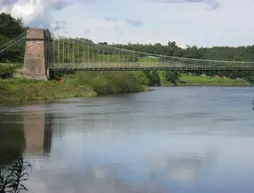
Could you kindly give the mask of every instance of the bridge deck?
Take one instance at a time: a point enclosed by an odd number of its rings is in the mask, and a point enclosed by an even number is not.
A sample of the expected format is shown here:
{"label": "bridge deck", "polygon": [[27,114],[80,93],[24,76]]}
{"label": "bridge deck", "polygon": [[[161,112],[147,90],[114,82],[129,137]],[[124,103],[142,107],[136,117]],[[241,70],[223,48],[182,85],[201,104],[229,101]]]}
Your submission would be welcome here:
{"label": "bridge deck", "polygon": [[241,71],[246,71],[246,70],[250,71],[254,70],[254,65],[246,63],[242,65],[240,64],[231,63],[211,64],[202,65],[192,64],[174,64],[160,62],[152,63],[118,63],[111,63],[107,62],[108,63],[58,63],[54,63],[49,65],[49,69],[56,71],[66,71],[70,70],[81,71],[116,71],[147,70],[182,70],[192,71],[195,70],[214,70]]}

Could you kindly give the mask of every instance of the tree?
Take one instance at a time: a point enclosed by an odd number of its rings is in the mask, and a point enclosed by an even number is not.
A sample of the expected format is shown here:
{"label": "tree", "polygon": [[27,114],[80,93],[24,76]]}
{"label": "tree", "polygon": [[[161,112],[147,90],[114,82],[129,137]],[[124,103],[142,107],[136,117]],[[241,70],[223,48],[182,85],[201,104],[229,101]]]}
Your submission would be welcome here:
{"label": "tree", "polygon": [[254,84],[254,72],[251,72],[250,74],[246,76],[246,80],[251,83]]}
{"label": "tree", "polygon": [[22,19],[17,19],[13,18],[10,14],[2,13],[0,15],[0,34],[10,39],[12,39],[19,35],[25,31],[25,27],[23,25]]}
{"label": "tree", "polygon": [[149,81],[149,86],[160,86],[161,84],[161,82],[159,74],[157,71],[144,71],[144,72],[147,77]]}
{"label": "tree", "polygon": [[[0,51],[2,50],[2,46],[14,38],[22,34],[26,29],[23,25],[23,23],[21,19],[17,19],[13,18],[10,14],[2,13],[0,15]],[[9,48],[3,52],[0,52],[0,62],[19,62],[23,61],[24,54],[25,40],[21,42],[12,47]]]}
{"label": "tree", "polygon": [[177,81],[179,81],[180,75],[180,73],[175,71],[166,71],[165,75],[164,76],[166,80],[167,81],[173,83],[175,87],[177,85]]}

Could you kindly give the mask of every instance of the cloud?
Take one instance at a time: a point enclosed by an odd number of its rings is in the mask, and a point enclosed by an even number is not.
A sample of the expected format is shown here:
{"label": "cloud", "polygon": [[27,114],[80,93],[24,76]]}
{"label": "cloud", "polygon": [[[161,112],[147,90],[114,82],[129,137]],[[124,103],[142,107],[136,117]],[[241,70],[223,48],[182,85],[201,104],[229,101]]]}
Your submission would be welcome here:
{"label": "cloud", "polygon": [[90,30],[86,29],[84,32],[84,34],[88,35],[89,34],[91,33]]}
{"label": "cloud", "polygon": [[86,3],[93,2],[93,0],[0,0],[0,12],[5,12],[11,14],[13,17],[18,18],[16,17],[22,18],[25,24],[25,25],[29,25],[37,27],[47,27],[51,26],[52,22],[51,12],[54,11],[59,11],[65,8],[65,7],[80,3]]}
{"label": "cloud", "polygon": [[143,24],[141,21],[132,19],[125,19],[124,21],[127,23],[136,27],[141,27]]}
{"label": "cloud", "polygon": [[67,6],[70,5],[70,2],[64,1],[58,1],[51,4],[51,6],[52,8],[58,11],[61,10]]}
{"label": "cloud", "polygon": [[0,7],[5,6],[11,5],[14,4],[20,0],[0,0]]}
{"label": "cloud", "polygon": [[106,17],[104,17],[105,20],[109,22],[112,22],[113,24],[113,26],[112,26],[115,32],[118,32],[120,34],[124,34],[124,31],[122,31],[120,26],[124,26],[122,25],[126,24],[136,27],[140,27],[144,24],[141,21],[132,19],[125,19],[123,20],[117,19]]}
{"label": "cloud", "polygon": [[[170,41],[175,41],[179,45],[214,46],[219,46],[228,45],[232,46],[243,45],[250,45],[254,44],[253,36],[254,28],[246,19],[254,16],[254,1],[250,0],[171,0],[74,0],[0,0],[0,11],[11,13],[15,17],[23,17],[24,24],[33,27],[41,27],[56,30],[54,34],[61,34],[65,36],[78,37],[86,36],[95,42],[99,42],[132,43],[136,42],[143,43],[157,43],[166,44]],[[66,25],[61,25],[62,20],[66,21]],[[240,10],[244,10],[240,14],[236,14]],[[214,11],[207,11],[206,7]],[[60,21],[59,26],[55,21]],[[156,10],[156,14],[151,14]],[[135,9],[132,8],[135,3]]]}
{"label": "cloud", "polygon": [[216,0],[149,0],[147,1],[158,3],[206,3],[209,7],[209,9],[217,9],[220,5],[218,1]]}
{"label": "cloud", "polygon": [[119,20],[111,18],[107,17],[104,17],[105,20],[112,22],[117,22]]}
{"label": "cloud", "polygon": [[52,27],[52,31],[55,32],[61,30],[65,30],[66,29],[66,25],[67,25],[66,21],[62,20],[61,21],[57,20],[55,20]]}

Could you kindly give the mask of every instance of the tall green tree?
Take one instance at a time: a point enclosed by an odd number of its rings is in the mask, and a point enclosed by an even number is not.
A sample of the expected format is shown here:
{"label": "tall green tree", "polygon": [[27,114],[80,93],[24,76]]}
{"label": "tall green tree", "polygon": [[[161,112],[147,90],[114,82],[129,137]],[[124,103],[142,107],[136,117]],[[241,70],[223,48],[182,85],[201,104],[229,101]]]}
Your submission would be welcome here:
{"label": "tall green tree", "polygon": [[[13,18],[10,14],[2,13],[0,15],[0,51],[2,50],[2,46],[14,38],[18,36],[23,33],[26,29],[23,24],[22,19],[17,19]],[[25,41],[23,41],[14,46],[9,48],[2,52],[0,52],[0,62],[21,62],[23,61],[24,53],[24,49]]]}
{"label": "tall green tree", "polygon": [[157,71],[144,71],[144,72],[147,77],[149,81],[148,85],[151,86],[160,86],[161,84],[161,82],[159,74]]}
{"label": "tall green tree", "polygon": [[165,81],[166,79],[169,83],[170,81],[175,87],[177,85],[177,81],[179,81],[180,75],[180,73],[176,71],[166,71],[164,77],[165,75]]}
{"label": "tall green tree", "polygon": [[1,35],[6,37],[10,39],[14,38],[19,35],[25,31],[25,27],[24,26],[21,18],[17,19],[13,18],[10,14],[2,13],[0,15],[0,33]]}

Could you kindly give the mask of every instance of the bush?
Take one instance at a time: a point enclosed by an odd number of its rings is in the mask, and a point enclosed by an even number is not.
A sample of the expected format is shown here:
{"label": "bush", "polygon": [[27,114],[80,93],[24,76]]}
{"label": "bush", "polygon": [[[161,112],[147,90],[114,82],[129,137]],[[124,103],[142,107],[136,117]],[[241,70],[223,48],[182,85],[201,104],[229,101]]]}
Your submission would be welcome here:
{"label": "bush", "polygon": [[0,79],[5,79],[13,77],[14,74],[18,67],[19,69],[20,65],[16,64],[10,64],[6,63],[4,64],[0,64]]}
{"label": "bush", "polygon": [[148,85],[148,80],[147,78],[143,72],[77,72],[74,76],[74,84],[88,85],[90,87],[96,92],[99,94],[107,94],[120,93],[137,92],[144,91],[145,89],[145,85]]}

